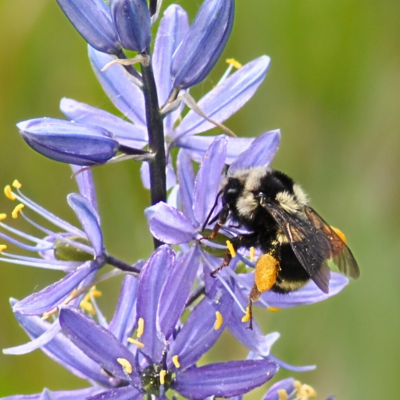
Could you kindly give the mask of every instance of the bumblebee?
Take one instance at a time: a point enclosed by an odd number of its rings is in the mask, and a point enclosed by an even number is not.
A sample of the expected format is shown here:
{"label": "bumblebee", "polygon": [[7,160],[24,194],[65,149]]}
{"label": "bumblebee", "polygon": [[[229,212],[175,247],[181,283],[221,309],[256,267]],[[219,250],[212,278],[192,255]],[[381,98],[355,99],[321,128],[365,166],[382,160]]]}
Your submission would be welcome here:
{"label": "bumblebee", "polygon": [[[250,304],[258,299],[264,290],[285,293],[299,289],[311,279],[323,293],[329,293],[330,270],[326,261],[331,258],[343,274],[355,279],[359,277],[359,267],[346,243],[346,239],[342,233],[325,222],[308,203],[308,197],[302,188],[284,173],[265,167],[253,167],[253,168],[228,171],[222,182],[215,204],[205,224],[216,222],[209,239],[214,238],[222,227],[236,226],[245,228],[248,232],[234,237],[231,241],[234,250],[255,247],[260,249],[263,254],[257,261],[255,271],[255,284],[250,294]],[[233,251],[226,252],[224,260],[220,267],[212,272],[213,276],[221,269],[229,264]],[[210,219],[220,199],[222,203],[222,209],[214,218]]]}

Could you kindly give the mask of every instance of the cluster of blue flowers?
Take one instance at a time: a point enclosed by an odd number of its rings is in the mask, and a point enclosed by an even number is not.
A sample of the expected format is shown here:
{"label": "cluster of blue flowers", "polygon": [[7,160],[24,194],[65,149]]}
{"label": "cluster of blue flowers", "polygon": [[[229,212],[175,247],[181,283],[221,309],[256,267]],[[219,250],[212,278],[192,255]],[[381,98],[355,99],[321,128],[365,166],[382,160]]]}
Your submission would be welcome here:
{"label": "cluster of blue flowers", "polygon": [[[109,5],[100,0],[57,0],[60,7],[88,44],[90,62],[101,85],[123,118],[72,99],[62,99],[60,107],[66,119],[40,118],[21,122],[17,125],[23,138],[34,150],[51,159],[71,165],[80,191],[66,196],[82,227],[76,227],[54,215],[24,195],[17,180],[5,190],[7,197],[18,202],[12,217],[20,216],[40,231],[40,237],[31,236],[4,223],[5,215],[0,213],[0,238],[36,255],[31,257],[8,253],[5,245],[0,245],[1,261],[35,267],[62,270],[67,274],[59,281],[19,301],[12,298],[11,303],[16,319],[31,339],[28,343],[4,350],[8,354],[23,354],[39,348],[74,374],[88,381],[89,387],[78,390],[50,392],[47,388],[41,394],[11,396],[6,399],[162,399],[182,397],[201,400],[222,397],[238,400],[245,394],[273,378],[280,367],[295,371],[306,371],[315,367],[293,367],[271,355],[271,348],[279,333],[263,334],[255,320],[251,331],[242,321],[253,282],[253,272],[236,273],[241,254],[214,278],[209,275],[221,264],[221,244],[203,240],[202,229],[215,202],[225,165],[233,169],[269,165],[279,147],[280,131],[268,131],[255,138],[236,138],[222,123],[244,105],[252,96],[265,77],[270,62],[267,56],[260,57],[243,66],[231,61],[226,73],[212,90],[197,101],[190,96],[189,89],[205,79],[220,57],[230,35],[234,18],[235,0],[205,0],[191,26],[186,12],[177,4],[168,5],[161,17],[162,0],[110,0]],[[132,265],[108,253],[104,246],[98,206],[90,167],[130,159],[142,162],[142,181],[151,193],[151,206],[145,210],[156,250],[148,259]],[[348,281],[341,275],[333,272],[328,295],[311,282],[301,289],[284,295],[266,291],[256,305],[271,309],[292,307],[321,301],[341,291]],[[198,361],[216,342],[226,328],[249,352],[247,359],[197,366]],[[111,321],[107,322],[95,300],[97,292],[93,285],[119,274],[125,274],[118,303]],[[314,389],[291,378],[279,381],[267,390],[263,400],[306,399],[315,397]],[[53,229],[45,228],[33,219],[36,213],[54,225]],[[198,135],[217,126],[229,135]],[[110,273],[98,273],[106,264],[115,267]],[[136,52],[134,58],[127,58],[125,50]],[[195,175],[194,163],[201,163]],[[158,28],[155,35],[152,28],[157,22]]]}

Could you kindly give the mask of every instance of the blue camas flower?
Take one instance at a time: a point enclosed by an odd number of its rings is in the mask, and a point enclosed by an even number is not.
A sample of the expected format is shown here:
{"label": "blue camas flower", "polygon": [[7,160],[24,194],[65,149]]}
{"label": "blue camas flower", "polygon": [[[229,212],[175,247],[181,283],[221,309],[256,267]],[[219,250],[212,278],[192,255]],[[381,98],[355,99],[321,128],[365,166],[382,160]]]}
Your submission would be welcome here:
{"label": "blue camas flower", "polygon": [[[271,379],[278,370],[277,364],[270,360],[254,360],[232,361],[196,367],[196,363],[220,336],[229,319],[233,300],[216,285],[209,292],[194,308],[184,323],[180,319],[186,303],[190,299],[192,286],[200,266],[199,251],[194,249],[177,257],[168,246],[161,246],[142,267],[139,281],[130,275],[125,278],[117,308],[111,323],[100,325],[74,307],[66,306],[61,308],[59,320],[64,333],[58,333],[53,340],[41,348],[45,353],[77,375],[91,381],[93,387],[71,392],[71,396],[84,391],[93,395],[84,398],[91,399],[134,398],[141,399],[150,394],[159,399],[167,399],[166,394],[170,388],[189,399],[204,399],[210,396],[228,397],[241,395]],[[37,317],[26,316],[15,312],[18,321],[33,340],[46,330],[48,324]],[[54,399],[61,398],[61,392],[53,392]],[[129,338],[135,330],[136,339]]]}

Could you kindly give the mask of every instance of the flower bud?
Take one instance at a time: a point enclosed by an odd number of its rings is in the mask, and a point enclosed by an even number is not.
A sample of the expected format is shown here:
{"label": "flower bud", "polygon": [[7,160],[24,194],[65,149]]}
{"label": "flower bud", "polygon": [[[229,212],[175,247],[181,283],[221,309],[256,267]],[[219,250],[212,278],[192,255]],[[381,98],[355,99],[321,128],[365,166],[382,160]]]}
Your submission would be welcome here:
{"label": "flower bud", "polygon": [[143,53],[149,45],[151,40],[150,29],[151,25],[150,18],[150,14],[146,0],[110,0],[110,6],[111,14],[122,45],[126,49]]}
{"label": "flower bud", "polygon": [[209,73],[219,58],[224,49],[232,29],[234,17],[234,0],[205,0],[188,32],[174,55],[172,62],[171,73],[174,83],[174,88],[184,89],[188,88],[202,81]]}
{"label": "flower bud", "polygon": [[111,18],[110,11],[106,4],[101,0],[57,0],[60,7],[77,30],[86,41],[93,47],[99,51],[111,54],[117,54],[121,49],[121,45],[116,31]]}
{"label": "flower bud", "polygon": [[110,134],[104,129],[80,125],[72,122],[48,118],[40,118],[20,122],[16,125],[25,141],[35,150],[41,154],[51,159],[62,162],[77,165],[87,165],[103,164],[114,156],[118,150],[118,142],[112,138]]}

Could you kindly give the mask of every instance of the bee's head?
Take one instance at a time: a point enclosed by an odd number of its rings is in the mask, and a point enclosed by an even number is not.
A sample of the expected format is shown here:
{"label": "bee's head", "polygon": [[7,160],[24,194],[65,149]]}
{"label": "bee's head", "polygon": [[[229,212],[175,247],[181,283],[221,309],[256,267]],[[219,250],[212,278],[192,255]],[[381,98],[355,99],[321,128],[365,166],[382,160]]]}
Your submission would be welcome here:
{"label": "bee's head", "polygon": [[244,186],[242,182],[238,179],[234,177],[229,177],[227,180],[222,193],[222,201],[225,207],[227,204],[231,209],[234,207],[237,202],[238,198],[242,192]]}

